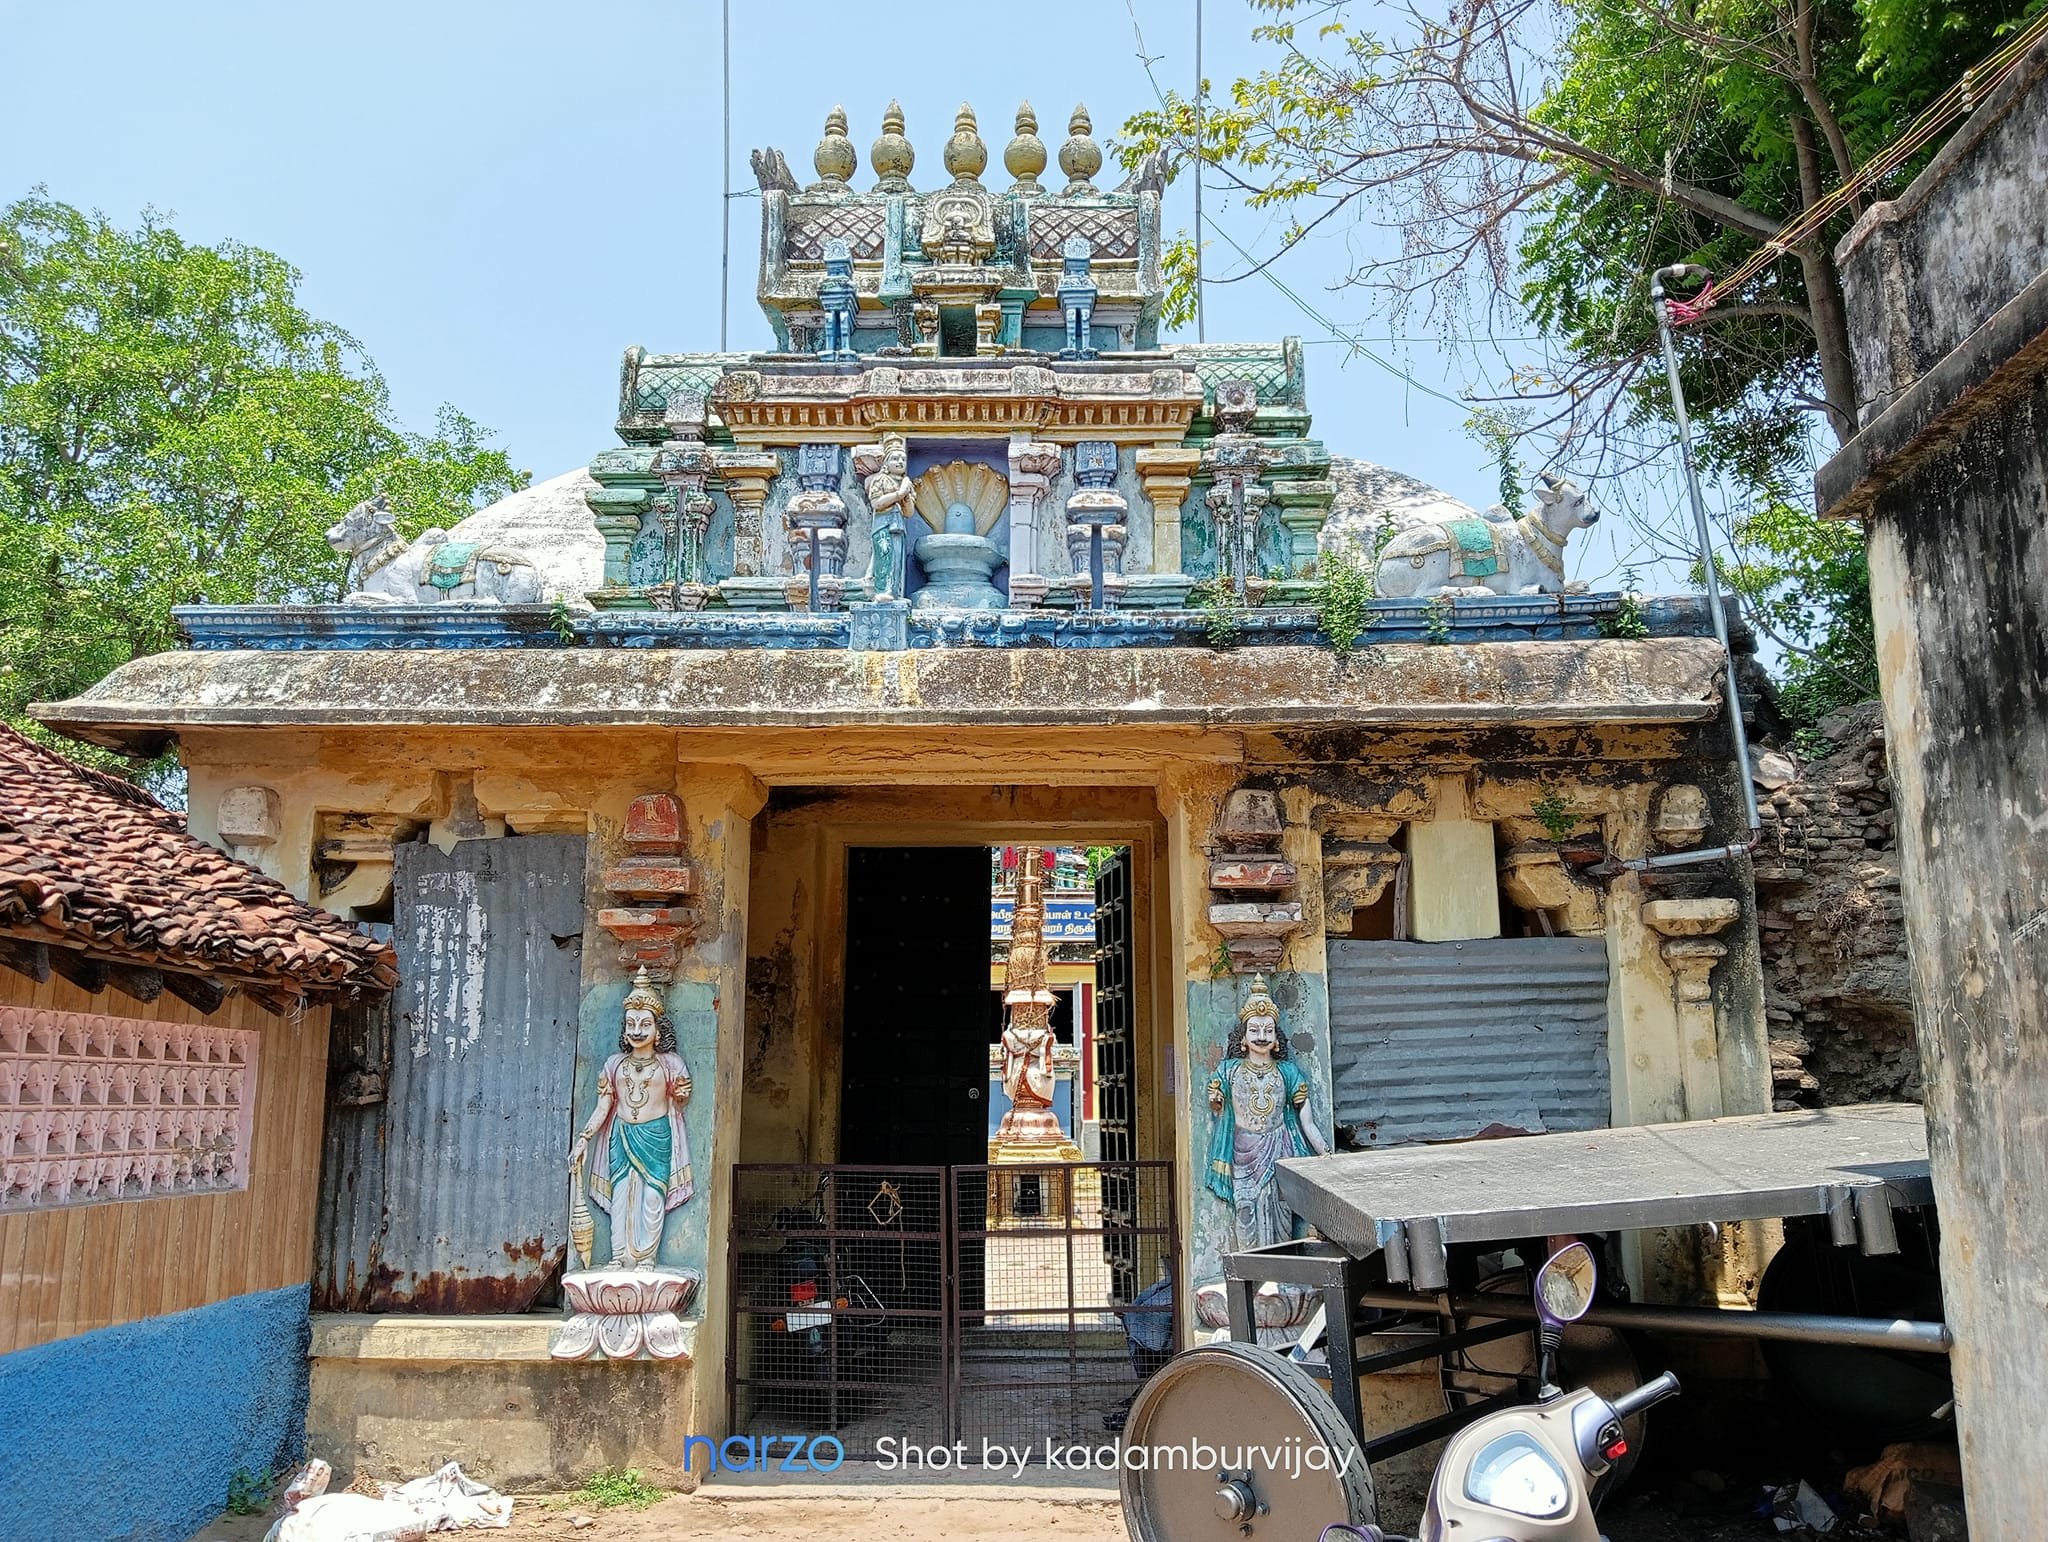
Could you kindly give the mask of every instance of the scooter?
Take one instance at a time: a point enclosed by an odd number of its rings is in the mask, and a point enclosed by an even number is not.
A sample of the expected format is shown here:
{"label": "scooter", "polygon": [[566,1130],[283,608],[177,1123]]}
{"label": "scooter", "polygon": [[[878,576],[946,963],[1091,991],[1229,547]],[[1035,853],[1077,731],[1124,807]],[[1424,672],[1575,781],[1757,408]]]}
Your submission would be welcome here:
{"label": "scooter", "polygon": [[1402,1538],[1375,1526],[1336,1522],[1323,1529],[1321,1542],[1446,1542],[1452,1536],[1478,1542],[1602,1542],[1592,1509],[1591,1487],[1628,1449],[1622,1421],[1679,1393],[1678,1380],[1668,1372],[1612,1401],[1589,1389],[1565,1393],[1553,1383],[1557,1352],[1565,1325],[1582,1317],[1593,1303],[1598,1268],[1586,1244],[1573,1242],[1551,1257],[1537,1274],[1535,1298],[1541,1323],[1538,1403],[1506,1409],[1476,1421],[1451,1438],[1439,1461],[1417,1539]]}

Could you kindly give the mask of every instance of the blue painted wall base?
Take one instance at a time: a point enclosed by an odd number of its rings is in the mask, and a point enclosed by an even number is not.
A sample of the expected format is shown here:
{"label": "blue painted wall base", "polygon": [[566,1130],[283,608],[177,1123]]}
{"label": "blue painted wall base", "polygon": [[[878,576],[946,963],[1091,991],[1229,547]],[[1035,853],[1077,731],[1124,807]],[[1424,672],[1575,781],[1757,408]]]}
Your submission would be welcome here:
{"label": "blue painted wall base", "polygon": [[0,1357],[0,1538],[102,1538],[109,1542],[181,1542],[221,1512],[233,1472],[288,1474],[302,1455],[308,1382],[308,1287],[302,1285],[236,1297],[200,1308],[78,1335]]}

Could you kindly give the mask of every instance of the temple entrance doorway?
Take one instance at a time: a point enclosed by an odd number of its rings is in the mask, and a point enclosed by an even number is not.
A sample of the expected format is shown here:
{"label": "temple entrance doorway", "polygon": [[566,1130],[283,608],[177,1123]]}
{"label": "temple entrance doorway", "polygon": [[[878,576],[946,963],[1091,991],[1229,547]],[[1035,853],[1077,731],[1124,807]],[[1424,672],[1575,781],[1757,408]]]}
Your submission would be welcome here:
{"label": "temple entrance doorway", "polygon": [[989,1049],[982,1034],[989,991],[989,859],[983,847],[920,847],[856,847],[848,850],[843,1047],[840,1106],[840,1161],[860,1165],[950,1166],[985,1161]]}
{"label": "temple entrance doorway", "polygon": [[[916,1446],[997,1443],[1019,1452],[1112,1438],[1121,1404],[1178,1337],[1169,1262],[1179,1253],[1172,1170],[1141,1099],[1157,1049],[1140,983],[1153,965],[1140,943],[1147,907],[1132,877],[1152,860],[1128,843],[877,844],[810,840],[770,824],[752,926],[785,894],[843,928],[818,937],[811,999],[784,984],[782,941],[750,951],[749,1008],[795,1016],[800,1057],[806,1017],[819,1021],[811,1125],[788,1132],[836,1161],[772,1162],[758,1137],[735,1171],[729,1428],[736,1433],[831,1432],[853,1460]],[[782,846],[803,868],[782,888]],[[801,892],[804,875],[823,878],[821,895]]]}

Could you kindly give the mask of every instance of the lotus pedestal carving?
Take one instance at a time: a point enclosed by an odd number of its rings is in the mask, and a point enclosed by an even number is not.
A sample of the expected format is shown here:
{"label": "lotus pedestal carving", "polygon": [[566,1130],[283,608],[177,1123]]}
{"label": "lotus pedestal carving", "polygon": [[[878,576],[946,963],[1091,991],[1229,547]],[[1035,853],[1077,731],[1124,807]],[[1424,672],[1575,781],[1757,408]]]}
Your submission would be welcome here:
{"label": "lotus pedestal carving", "polygon": [[679,1315],[689,1309],[701,1282],[696,1272],[648,1267],[612,1268],[565,1273],[562,1286],[572,1313],[555,1333],[550,1346],[550,1356],[559,1360],[620,1359],[687,1360],[688,1341]]}

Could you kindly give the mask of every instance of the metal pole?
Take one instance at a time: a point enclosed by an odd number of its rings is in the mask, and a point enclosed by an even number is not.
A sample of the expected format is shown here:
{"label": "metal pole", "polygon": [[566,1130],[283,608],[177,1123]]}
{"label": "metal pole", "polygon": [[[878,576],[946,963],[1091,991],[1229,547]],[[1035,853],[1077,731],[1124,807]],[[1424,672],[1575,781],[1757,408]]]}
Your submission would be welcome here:
{"label": "metal pole", "polygon": [[[1580,1321],[1593,1326],[1665,1332],[1682,1336],[1742,1338],[1869,1347],[1938,1354],[1948,1354],[1954,1342],[1945,1323],[1812,1313],[1787,1313],[1625,1304],[1593,1307]],[[1424,1296],[1374,1288],[1358,1295],[1361,1305],[1392,1310],[1419,1310],[1477,1318],[1537,1321],[1541,1316],[1532,1303],[1505,1296]]]}
{"label": "metal pole", "polygon": [[1750,831],[1753,837],[1761,829],[1742,714],[1735,666],[1716,567],[1708,517],[1694,461],[1688,416],[1675,351],[1665,290],[1665,280],[1709,276],[1704,266],[1679,264],[1657,270],[1652,276],[1651,293],[1677,426],[1681,460],[1692,509],[1713,624],[1724,653],[1727,701],[1738,774]]}
{"label": "metal pole", "polygon": [[722,223],[720,321],[720,351],[727,351],[729,347],[728,315],[729,297],[731,178],[730,0],[722,0],[721,13],[723,131],[722,142],[722,190],[721,207]]}
{"label": "metal pole", "polygon": [[1203,76],[1203,0],[1195,0],[1195,71],[1196,75],[1194,109],[1196,154],[1194,200],[1195,288],[1198,342],[1206,342],[1206,313],[1203,274],[1203,173],[1205,165],[1204,124],[1205,83]]}

